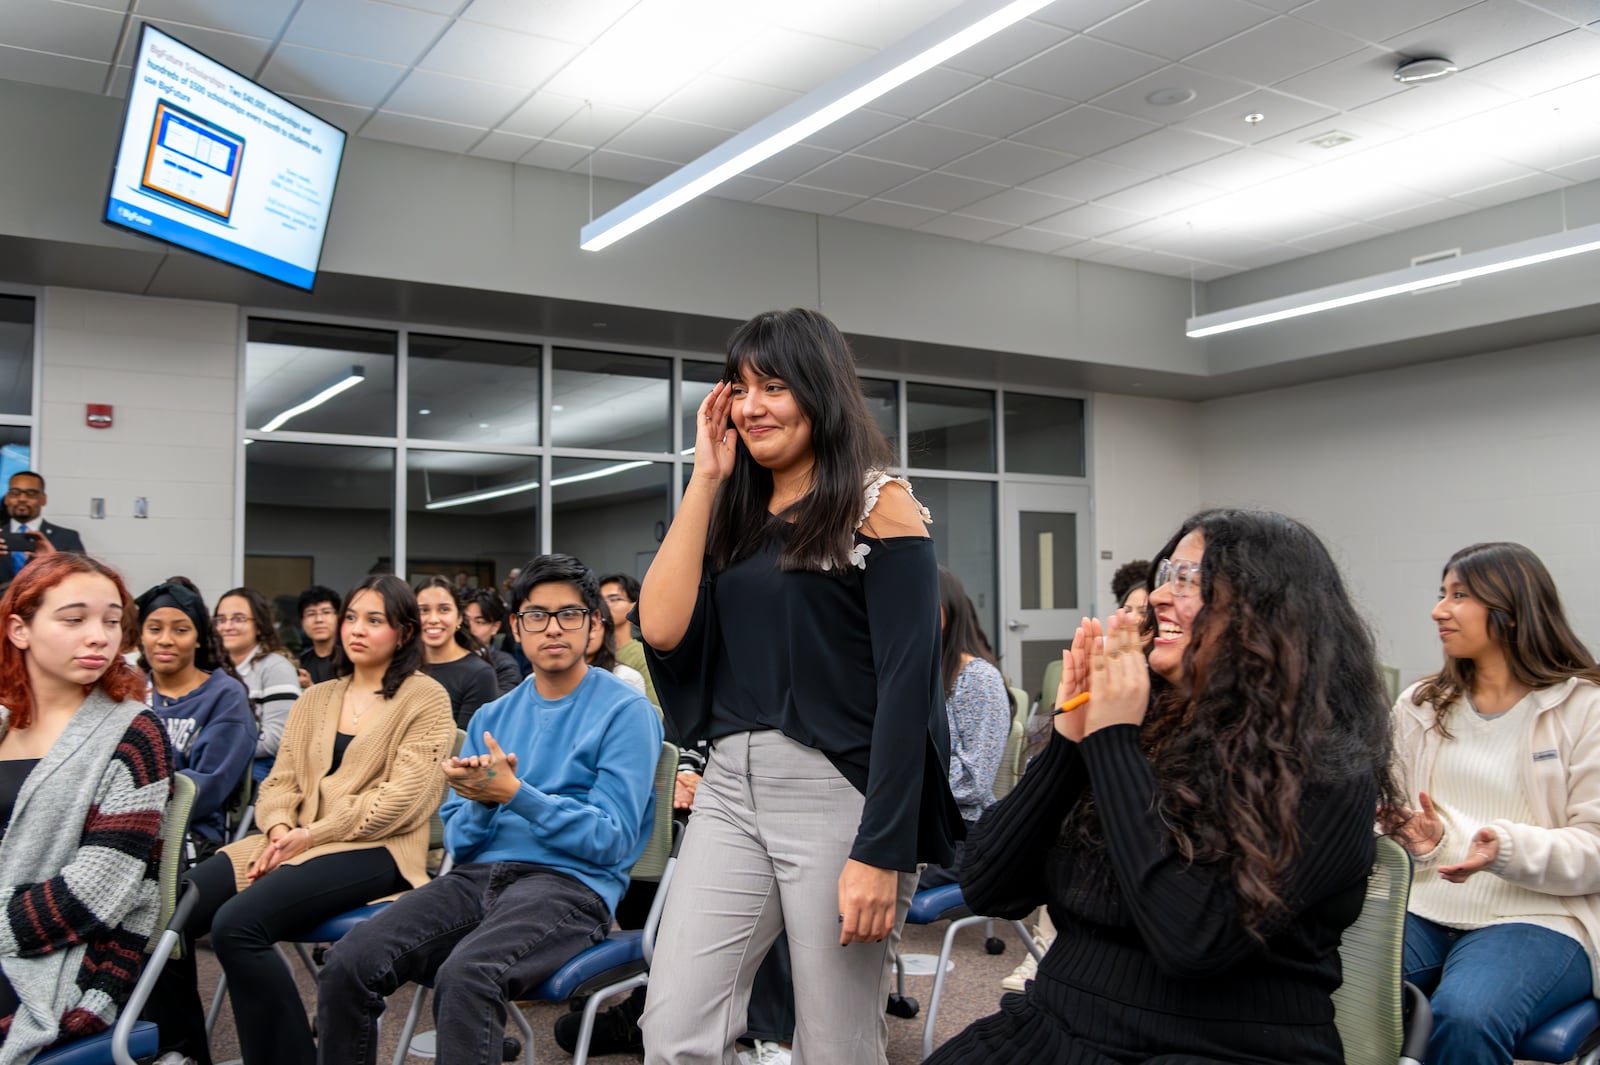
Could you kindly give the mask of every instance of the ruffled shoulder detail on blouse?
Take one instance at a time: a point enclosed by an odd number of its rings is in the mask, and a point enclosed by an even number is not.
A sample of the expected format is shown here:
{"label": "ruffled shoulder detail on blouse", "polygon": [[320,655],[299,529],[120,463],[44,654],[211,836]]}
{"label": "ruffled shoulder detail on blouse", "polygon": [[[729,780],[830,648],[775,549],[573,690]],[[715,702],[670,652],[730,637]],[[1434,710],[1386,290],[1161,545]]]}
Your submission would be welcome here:
{"label": "ruffled shoulder detail on blouse", "polygon": [[[865,476],[863,508],[855,527],[858,532],[877,504],[882,487],[891,482],[897,483],[905,489],[917,505],[923,522],[931,525],[933,520],[930,510],[916,499],[910,483],[906,478],[892,475],[883,470],[869,470]],[[848,554],[849,563],[859,569],[866,569],[866,557],[871,551],[871,545],[859,541]],[[825,562],[822,569],[826,570],[831,567]]]}

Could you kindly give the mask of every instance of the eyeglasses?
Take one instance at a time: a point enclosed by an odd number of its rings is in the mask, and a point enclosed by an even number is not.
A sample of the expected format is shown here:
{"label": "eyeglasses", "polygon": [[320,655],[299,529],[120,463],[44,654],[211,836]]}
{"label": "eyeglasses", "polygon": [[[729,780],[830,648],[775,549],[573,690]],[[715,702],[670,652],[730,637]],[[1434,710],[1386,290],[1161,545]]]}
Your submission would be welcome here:
{"label": "eyeglasses", "polygon": [[590,612],[587,608],[565,608],[552,613],[542,610],[530,610],[513,614],[524,628],[536,632],[544,631],[548,626],[549,619],[554,616],[560,629],[571,631],[581,628]]}
{"label": "eyeglasses", "polygon": [[1198,594],[1200,586],[1201,562],[1184,559],[1165,558],[1160,561],[1155,580],[1155,587],[1159,588],[1171,584],[1171,595],[1178,598],[1189,597]]}
{"label": "eyeglasses", "polygon": [[7,496],[19,496],[34,499],[42,497],[44,493],[41,489],[21,488],[10,487],[5,494]]}
{"label": "eyeglasses", "polygon": [[239,627],[253,623],[253,617],[249,615],[238,614],[230,616],[216,615],[213,620],[216,627]]}
{"label": "eyeglasses", "polygon": [[315,620],[332,619],[337,616],[337,611],[331,607],[325,607],[318,609],[308,609],[302,616],[302,620]]}

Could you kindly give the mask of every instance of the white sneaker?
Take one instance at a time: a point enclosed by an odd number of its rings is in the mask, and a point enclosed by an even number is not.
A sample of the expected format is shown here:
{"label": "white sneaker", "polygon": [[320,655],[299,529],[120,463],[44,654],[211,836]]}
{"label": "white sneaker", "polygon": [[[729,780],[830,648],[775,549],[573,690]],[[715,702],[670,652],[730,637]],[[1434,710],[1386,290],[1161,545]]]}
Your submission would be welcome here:
{"label": "white sneaker", "polygon": [[[1001,985],[1004,990],[1021,993],[1025,991],[1027,982],[1033,980],[1037,971],[1037,962],[1032,952],[1025,952],[1023,959],[1009,975],[1002,979]],[[1035,935],[1034,941],[1041,951],[1048,950],[1050,943],[1041,936]]]}
{"label": "white sneaker", "polygon": [[171,1051],[161,1054],[152,1065],[197,1065],[197,1061],[176,1051]]}
{"label": "white sneaker", "polygon": [[791,1061],[791,1051],[778,1043],[756,1040],[749,1051],[740,1051],[737,1055],[741,1065],[788,1065]]}

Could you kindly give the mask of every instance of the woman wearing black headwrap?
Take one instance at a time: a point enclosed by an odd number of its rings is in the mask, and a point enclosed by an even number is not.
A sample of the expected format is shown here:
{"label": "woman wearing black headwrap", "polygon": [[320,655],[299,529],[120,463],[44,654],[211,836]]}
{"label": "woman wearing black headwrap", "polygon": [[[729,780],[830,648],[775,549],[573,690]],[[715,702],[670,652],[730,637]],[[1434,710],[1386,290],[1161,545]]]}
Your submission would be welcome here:
{"label": "woman wearing black headwrap", "polygon": [[173,769],[190,777],[197,787],[189,834],[200,859],[215,851],[225,840],[224,813],[252,759],[256,743],[256,727],[245,688],[220,647],[203,598],[188,580],[177,576],[146,591],[137,600],[142,655],[138,664],[149,671],[149,701],[151,710],[163,721],[173,749]]}

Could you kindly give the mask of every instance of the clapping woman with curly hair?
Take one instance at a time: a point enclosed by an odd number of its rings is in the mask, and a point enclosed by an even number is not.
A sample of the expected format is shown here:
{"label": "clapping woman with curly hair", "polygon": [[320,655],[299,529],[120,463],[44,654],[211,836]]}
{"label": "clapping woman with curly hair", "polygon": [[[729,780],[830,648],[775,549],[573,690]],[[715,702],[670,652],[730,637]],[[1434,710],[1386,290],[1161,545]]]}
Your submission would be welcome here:
{"label": "clapping woman with curly hair", "polygon": [[1065,660],[1058,704],[1087,690],[1087,706],[1056,716],[1048,745],[1012,793],[985,813],[968,843],[963,892],[975,912],[1017,918],[1046,903],[1059,932],[1026,992],[1004,996],[999,1013],[974,1023],[929,1059],[938,1063],[1052,1062],[1067,1065],[1222,1063],[1337,1065],[1344,1061],[1330,994],[1340,984],[1339,935],[1361,912],[1374,857],[1373,810],[1388,797],[1389,728],[1371,641],[1325,548],[1306,527],[1273,513],[1213,509],[1187,520],[1161,552],[1148,602],[1158,624],[1146,662],[1136,620],[1120,613],[1105,624],[1085,619]]}

